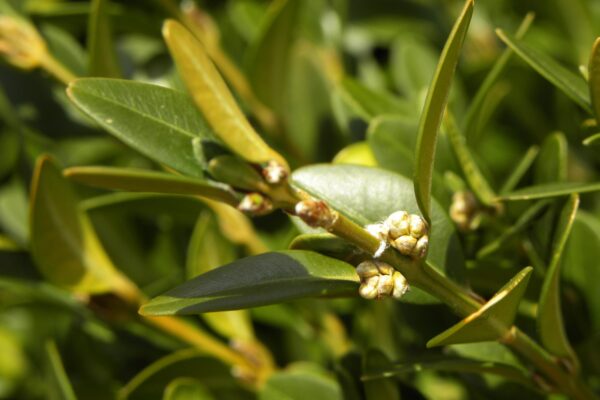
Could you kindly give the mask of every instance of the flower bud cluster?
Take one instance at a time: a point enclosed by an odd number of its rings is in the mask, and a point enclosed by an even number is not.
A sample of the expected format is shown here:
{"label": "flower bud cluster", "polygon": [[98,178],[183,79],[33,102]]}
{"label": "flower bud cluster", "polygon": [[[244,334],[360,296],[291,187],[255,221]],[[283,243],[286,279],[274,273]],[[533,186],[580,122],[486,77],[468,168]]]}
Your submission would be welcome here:
{"label": "flower bud cluster", "polygon": [[401,298],[409,288],[408,284],[405,277],[401,273],[397,271],[390,265],[380,261],[364,261],[357,266],[356,271],[360,278],[361,282],[359,289],[360,296],[366,299],[377,299],[385,297],[393,297],[397,299]]}
{"label": "flower bud cluster", "polygon": [[24,20],[16,17],[4,15],[0,17],[0,56],[2,56],[11,64],[19,68],[26,69],[31,69],[39,66],[42,58],[47,52],[46,44],[33,26]]}
{"label": "flower bud cluster", "polygon": [[396,211],[389,216],[383,223],[368,225],[366,228],[369,233],[381,241],[382,245],[377,251],[375,255],[377,257],[383,252],[388,243],[397,249],[401,254],[416,258],[423,258],[427,253],[429,240],[427,223],[420,216],[403,211]]}

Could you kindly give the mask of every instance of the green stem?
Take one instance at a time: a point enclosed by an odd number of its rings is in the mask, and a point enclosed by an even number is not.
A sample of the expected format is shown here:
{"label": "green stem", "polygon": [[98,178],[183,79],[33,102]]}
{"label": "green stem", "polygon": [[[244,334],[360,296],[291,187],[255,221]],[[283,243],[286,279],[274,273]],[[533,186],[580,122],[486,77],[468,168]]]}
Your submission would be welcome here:
{"label": "green stem", "polygon": [[75,74],[74,74],[69,70],[62,64],[55,59],[51,54],[46,54],[41,60],[40,64],[42,68],[52,75],[58,80],[65,84],[65,85],[69,85],[69,83],[77,78]]}

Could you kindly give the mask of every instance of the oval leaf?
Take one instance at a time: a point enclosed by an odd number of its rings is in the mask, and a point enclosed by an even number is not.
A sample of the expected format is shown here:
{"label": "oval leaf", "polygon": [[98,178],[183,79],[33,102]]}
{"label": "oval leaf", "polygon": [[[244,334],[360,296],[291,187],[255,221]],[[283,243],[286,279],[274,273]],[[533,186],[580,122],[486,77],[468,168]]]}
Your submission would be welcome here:
{"label": "oval leaf", "polygon": [[202,44],[184,27],[176,21],[168,20],[163,27],[163,35],[180,73],[196,104],[215,131],[226,144],[236,153],[248,161],[256,163],[264,163],[275,159],[282,165],[287,166],[285,160],[265,143],[252,127],[240,109],[230,91],[206,53]]}
{"label": "oval leaf", "polygon": [[204,122],[203,117],[185,94],[166,88],[154,85],[123,80],[88,78],[78,80],[69,85],[68,92],[69,96],[74,103],[106,130],[130,146],[152,159],[188,175],[202,176],[202,167],[195,158],[192,145],[192,139],[200,137],[210,139],[213,135]]}
{"label": "oval leaf", "polygon": [[299,298],[329,295],[345,295],[357,293],[359,279],[353,267],[341,261],[308,251],[289,250],[269,253],[242,259],[215,269],[197,277],[153,299],[139,310],[144,315],[193,314],[207,312],[241,309],[282,302]]}
{"label": "oval leaf", "polygon": [[423,216],[431,222],[431,190],[435,150],[439,128],[446,105],[454,72],[461,52],[463,42],[467,32],[473,9],[473,0],[467,0],[461,13],[456,22],[444,47],[432,82],[428,92],[419,126],[416,149],[414,188],[418,204]]}

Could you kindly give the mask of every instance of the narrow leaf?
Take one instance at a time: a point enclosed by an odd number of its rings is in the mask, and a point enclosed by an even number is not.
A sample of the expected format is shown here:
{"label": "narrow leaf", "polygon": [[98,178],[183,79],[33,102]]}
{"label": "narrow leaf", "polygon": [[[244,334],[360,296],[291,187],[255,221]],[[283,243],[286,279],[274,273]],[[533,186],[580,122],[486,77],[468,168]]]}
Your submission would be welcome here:
{"label": "narrow leaf", "polygon": [[112,36],[112,26],[109,13],[110,4],[109,0],[92,0],[91,9],[88,25],[88,42],[89,64],[88,68],[90,76],[107,77],[121,77],[120,69],[118,64]]}
{"label": "narrow leaf", "polygon": [[37,162],[32,183],[30,221],[31,243],[31,252],[42,274],[54,284],[80,294],[103,293],[113,291],[130,296],[135,295],[136,290],[131,283],[117,271],[102,248],[87,216],[79,211],[76,197],[68,183],[50,158],[43,156]]}
{"label": "narrow leaf", "polygon": [[276,303],[305,297],[345,295],[356,293],[358,286],[358,277],[353,267],[343,262],[313,252],[294,250],[268,253],[242,259],[210,271],[191,280],[153,299],[141,308],[140,312],[145,315],[191,314],[247,308]]}
{"label": "narrow leaf", "polygon": [[500,194],[505,194],[513,190],[518,184],[529,169],[535,160],[537,156],[539,151],[539,147],[535,146],[531,146],[523,156],[500,189]]}
{"label": "narrow leaf", "polygon": [[570,71],[548,56],[529,46],[520,40],[499,29],[496,32],[502,41],[506,44],[535,70],[551,83],[586,110],[591,113],[590,96],[585,80],[576,74]]}
{"label": "narrow leaf", "polygon": [[542,184],[523,188],[510,193],[501,195],[497,198],[498,200],[519,201],[562,196],[574,193],[583,193],[600,191],[600,182],[594,183],[561,182],[559,183],[554,183]]}
{"label": "narrow leaf", "polygon": [[90,78],[77,80],[71,84],[67,90],[72,101],[102,127],[125,143],[149,157],[187,175],[202,176],[202,168],[194,156],[192,141],[195,138],[213,139],[214,137],[191,100],[184,94],[164,87],[124,80]]}
{"label": "narrow leaf", "polygon": [[565,135],[559,132],[555,132],[547,137],[544,141],[540,149],[534,168],[534,183],[541,184],[555,182],[562,182],[566,180],[567,176],[567,167],[568,145]]}
{"label": "narrow leaf", "polygon": [[461,52],[463,42],[467,32],[473,9],[473,0],[467,0],[461,13],[456,22],[444,47],[431,85],[429,89],[419,126],[416,150],[416,158],[414,184],[414,189],[419,207],[424,217],[429,221],[431,220],[431,192],[433,168],[438,131],[446,105],[454,72]]}
{"label": "narrow leaf", "polygon": [[137,169],[97,166],[86,166],[84,167],[72,167],[64,170],[63,174],[70,179],[88,185],[102,188],[135,192],[162,193],[168,194],[197,195],[234,205],[238,204],[235,194],[229,186],[215,182],[204,180],[200,178],[192,178],[171,174],[154,171]]}
{"label": "narrow leaf", "polygon": [[353,254],[357,252],[358,248],[350,243],[336,236],[329,233],[316,233],[312,234],[303,234],[296,237],[290,244],[290,249],[301,250],[308,250],[317,252],[331,257],[345,260]]}
{"label": "narrow leaf", "polygon": [[236,153],[248,161],[255,163],[264,163],[276,159],[281,165],[288,166],[284,159],[267,145],[250,124],[240,109],[230,91],[206,53],[202,44],[184,27],[176,21],[170,20],[163,25],[163,35],[180,73],[196,104],[202,112],[206,119],[223,141]]}
{"label": "narrow leaf", "polygon": [[61,359],[55,343],[50,340],[46,342],[46,353],[48,360],[49,371],[51,382],[50,387],[55,388],[57,397],[66,400],[76,400],[76,395],[66,373]]}
{"label": "narrow leaf", "polygon": [[537,326],[542,344],[556,356],[568,358],[577,365],[576,357],[574,352],[569,343],[565,330],[563,320],[560,295],[560,261],[576,215],[579,204],[579,196],[575,194],[570,196],[563,209],[560,215],[554,237],[552,248],[553,251],[543,284],[538,309]]}
{"label": "narrow leaf", "polygon": [[432,347],[453,344],[493,341],[502,338],[511,327],[515,318],[520,301],[524,294],[532,271],[532,267],[526,267],[517,274],[505,285],[483,306],[476,312],[470,315],[452,327],[433,338],[427,343],[427,347]]}
{"label": "narrow leaf", "polygon": [[593,45],[589,61],[588,68],[589,79],[588,80],[590,96],[592,105],[597,121],[600,121],[600,38],[597,38]]}
{"label": "narrow leaf", "polygon": [[467,145],[464,137],[459,131],[453,118],[450,113],[446,113],[445,126],[454,153],[459,163],[470,188],[481,203],[490,207],[494,205],[494,199],[496,195],[481,172],[474,159]]}

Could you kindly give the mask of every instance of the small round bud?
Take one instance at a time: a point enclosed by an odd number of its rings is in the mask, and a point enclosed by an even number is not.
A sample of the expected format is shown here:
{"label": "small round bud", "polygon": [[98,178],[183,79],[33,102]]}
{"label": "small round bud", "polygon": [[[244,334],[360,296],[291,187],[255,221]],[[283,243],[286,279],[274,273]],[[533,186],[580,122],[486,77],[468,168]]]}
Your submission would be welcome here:
{"label": "small round bud", "polygon": [[413,237],[418,239],[419,238],[427,232],[427,226],[425,222],[420,216],[414,214],[410,214],[410,233]]}
{"label": "small round bud", "polygon": [[379,277],[377,289],[377,293],[378,297],[383,297],[390,296],[392,293],[394,289],[394,281],[392,276],[390,275],[381,275]]}
{"label": "small round bud", "polygon": [[409,234],[410,227],[410,223],[409,214],[405,211],[397,211],[393,213],[386,219],[385,224],[389,230],[389,236],[392,240],[396,239],[401,236]]}
{"label": "small round bud", "polygon": [[466,190],[453,193],[452,202],[449,213],[451,218],[461,231],[466,231],[476,229],[478,217],[477,216],[481,212],[474,194]]}
{"label": "small round bud", "polygon": [[337,218],[337,213],[331,210],[325,202],[316,200],[304,200],[297,203],[295,207],[295,214],[299,217],[308,225],[312,227],[320,227],[328,229],[334,224]]}
{"label": "small round bud", "polygon": [[5,15],[0,17],[0,55],[4,56],[8,62],[19,68],[26,69],[32,69],[38,67],[41,63],[42,59],[46,56],[47,50],[45,42],[34,27],[24,19]]}
{"label": "small round bud", "polygon": [[241,202],[239,203],[238,208],[241,211],[253,215],[265,215],[273,210],[273,206],[271,200],[265,197],[259,193],[250,193],[245,195]]}
{"label": "small round bud", "polygon": [[392,244],[401,254],[409,256],[412,255],[413,250],[417,242],[417,239],[411,236],[405,236],[401,236],[397,239]]}
{"label": "small round bud", "polygon": [[273,185],[278,184],[284,181],[288,177],[288,173],[284,166],[283,166],[276,161],[272,160],[267,165],[267,166],[262,169],[262,174],[264,178],[268,183]]}
{"label": "small round bud", "polygon": [[379,276],[375,276],[370,278],[360,285],[359,292],[360,296],[366,299],[373,299],[377,297],[378,293],[378,288]]}
{"label": "small round bud", "polygon": [[356,267],[356,271],[362,282],[366,281],[368,278],[379,275],[379,269],[374,261],[363,261]]}
{"label": "small round bud", "polygon": [[412,255],[416,257],[421,258],[425,257],[426,254],[428,249],[428,243],[429,243],[427,234],[418,239],[412,252]]}
{"label": "small round bud", "polygon": [[405,277],[399,272],[395,271],[393,275],[393,280],[394,288],[392,292],[392,296],[397,299],[399,299],[407,292],[409,288],[408,283]]}
{"label": "small round bud", "polygon": [[381,275],[392,275],[395,270],[392,266],[384,262],[378,261],[376,261],[376,265]]}

